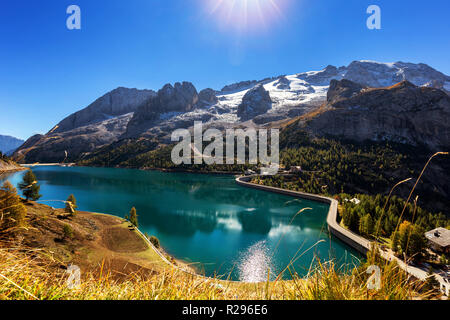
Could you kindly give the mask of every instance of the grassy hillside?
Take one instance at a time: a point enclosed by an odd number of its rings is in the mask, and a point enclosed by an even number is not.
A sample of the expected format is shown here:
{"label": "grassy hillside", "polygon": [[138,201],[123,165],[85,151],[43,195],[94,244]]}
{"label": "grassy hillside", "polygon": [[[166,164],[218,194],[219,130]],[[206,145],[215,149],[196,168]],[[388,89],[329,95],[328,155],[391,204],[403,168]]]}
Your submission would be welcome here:
{"label": "grassy hillside", "polygon": [[380,291],[366,290],[367,274],[361,269],[356,269],[350,274],[346,274],[336,269],[332,262],[323,264],[304,279],[295,278],[291,281],[279,281],[255,284],[240,284],[188,275],[171,267],[164,271],[146,276],[131,274],[120,280],[113,279],[111,272],[104,266],[101,273],[83,273],[80,287],[74,291],[65,286],[68,276],[63,269],[54,268],[52,260],[37,260],[33,251],[6,249],[0,249],[0,299],[18,299],[33,300],[37,299],[60,300],[70,299],[93,300],[139,299],[154,300],[307,300],[380,300],[393,299],[397,300],[424,299],[436,297],[433,292],[427,291],[424,285],[410,280],[394,265],[383,266],[382,288]]}
{"label": "grassy hillside", "polygon": [[[212,279],[187,273],[179,269],[180,262],[167,264],[145,240],[122,219],[106,215],[85,212],[69,215],[62,210],[19,199],[12,188],[5,186],[0,192],[0,210],[2,215],[8,217],[12,207],[17,208],[13,219],[2,220],[0,224],[0,299],[50,299],[202,299],[281,299],[425,299],[436,297],[435,293],[428,291],[427,285],[410,279],[393,263],[388,263],[374,255],[369,255],[367,263],[358,268],[337,269],[332,261],[323,261],[304,278],[299,278],[293,273],[291,281],[276,280],[272,282],[253,284],[230,282],[225,279]],[[367,290],[368,275],[366,271],[368,264],[377,264],[383,268],[382,287],[379,291]],[[66,283],[69,277],[66,271],[70,263],[81,267],[81,286],[70,290]],[[290,272],[288,266],[285,271]]]}
{"label": "grassy hillside", "polygon": [[11,171],[21,170],[22,168],[16,163],[7,156],[0,152],[0,173],[4,172]]}

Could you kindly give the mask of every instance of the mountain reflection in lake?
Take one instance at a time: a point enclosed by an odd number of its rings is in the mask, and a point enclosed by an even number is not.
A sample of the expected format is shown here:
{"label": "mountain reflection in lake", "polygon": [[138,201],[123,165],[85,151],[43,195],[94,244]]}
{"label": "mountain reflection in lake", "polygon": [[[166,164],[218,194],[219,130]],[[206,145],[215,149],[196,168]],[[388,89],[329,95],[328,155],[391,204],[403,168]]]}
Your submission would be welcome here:
{"label": "mountain reflection in lake", "polygon": [[[176,257],[192,263],[208,276],[217,275],[231,276],[234,280],[245,279],[252,281],[263,276],[266,281],[268,270],[262,271],[270,266],[273,274],[287,266],[300,247],[307,249],[321,239],[325,241],[303,255],[295,263],[292,269],[302,275],[306,274],[315,256],[324,259],[335,258],[337,265],[356,261],[351,256],[357,254],[341,242],[328,236],[326,224],[328,205],[306,200],[293,201],[291,197],[238,186],[232,176],[203,175],[120,169],[72,167],[35,167],[33,170],[41,184],[42,200],[65,200],[71,192],[75,195],[79,210],[109,213],[123,217],[134,205],[138,212],[140,228],[144,232],[158,237],[165,250]],[[24,172],[18,172],[6,178],[17,186]],[[297,212],[306,207],[313,208],[300,214],[290,223]],[[64,204],[50,203],[56,207]]]}

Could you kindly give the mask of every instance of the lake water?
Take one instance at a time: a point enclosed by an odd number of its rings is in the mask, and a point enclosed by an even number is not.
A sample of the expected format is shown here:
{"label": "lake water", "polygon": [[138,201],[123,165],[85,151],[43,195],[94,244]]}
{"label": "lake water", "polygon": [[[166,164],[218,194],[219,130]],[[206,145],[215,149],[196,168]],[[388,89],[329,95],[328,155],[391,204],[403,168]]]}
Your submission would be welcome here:
{"label": "lake water", "polygon": [[[137,209],[141,231],[157,237],[166,251],[177,258],[195,264],[198,270],[209,276],[218,275],[244,281],[266,281],[269,267],[273,276],[283,270],[293,260],[290,271],[305,276],[316,258],[324,260],[335,259],[338,265],[352,265],[358,262],[359,254],[335,238],[330,239],[327,231],[326,218],[329,206],[325,204],[237,186],[232,176],[203,175],[180,173],[168,173],[122,169],[74,167],[42,166],[32,168],[41,185],[42,203],[61,208],[65,205],[59,202],[48,202],[44,200],[65,200],[72,192],[75,196],[79,210],[106,213],[124,217],[134,205]],[[21,180],[24,172],[19,172],[7,177],[16,186]],[[312,208],[296,215],[302,208]],[[288,270],[284,277],[291,277]]]}

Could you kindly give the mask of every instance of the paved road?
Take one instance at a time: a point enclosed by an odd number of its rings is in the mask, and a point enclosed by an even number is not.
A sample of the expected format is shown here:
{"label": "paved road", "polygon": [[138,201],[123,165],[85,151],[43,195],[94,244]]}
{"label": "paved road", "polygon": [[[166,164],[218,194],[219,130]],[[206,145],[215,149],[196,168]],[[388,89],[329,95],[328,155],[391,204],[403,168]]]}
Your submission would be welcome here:
{"label": "paved road", "polygon": [[[247,176],[235,179],[237,183],[244,186],[293,196],[310,199],[322,202],[326,202],[330,204],[329,214],[328,212],[327,222],[330,232],[343,241],[357,250],[365,254],[371,248],[371,241],[368,240],[344,228],[337,222],[338,208],[338,201],[334,199],[322,196],[288,190],[255,184],[248,182],[255,176]],[[400,268],[412,276],[420,280],[424,280],[429,277],[428,272],[417,267],[406,264],[405,262],[398,258],[390,251],[384,251],[380,249],[380,253],[383,258],[389,261],[396,260]],[[450,286],[448,277],[443,277],[439,274],[435,272],[434,275],[439,282],[446,295],[449,296]]]}

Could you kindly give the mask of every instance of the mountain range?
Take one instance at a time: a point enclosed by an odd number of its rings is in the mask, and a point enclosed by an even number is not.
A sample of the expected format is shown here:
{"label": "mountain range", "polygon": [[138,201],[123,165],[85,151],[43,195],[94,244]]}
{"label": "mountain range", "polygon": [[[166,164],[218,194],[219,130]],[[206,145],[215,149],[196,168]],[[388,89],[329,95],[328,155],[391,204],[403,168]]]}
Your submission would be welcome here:
{"label": "mountain range", "polygon": [[74,161],[84,159],[105,146],[131,140],[150,140],[160,144],[169,144],[171,134],[175,129],[192,127],[195,121],[201,121],[207,126],[222,129],[238,126],[245,127],[264,127],[273,126],[299,118],[298,124],[314,135],[338,136],[359,141],[370,140],[389,140],[414,145],[424,145],[433,150],[443,147],[450,147],[450,105],[449,101],[450,77],[426,65],[400,62],[392,63],[383,63],[371,61],[355,61],[344,67],[328,66],[322,70],[306,72],[232,84],[218,90],[208,88],[198,92],[193,83],[185,82],[166,85],[158,91],[118,88],[104,95],[85,108],[65,118],[45,135],[36,135],[28,139],[14,154],[15,159],[24,163]]}
{"label": "mountain range", "polygon": [[11,136],[1,135],[0,136],[0,151],[4,154],[9,155],[13,153],[20,146],[25,142],[22,140]]}

